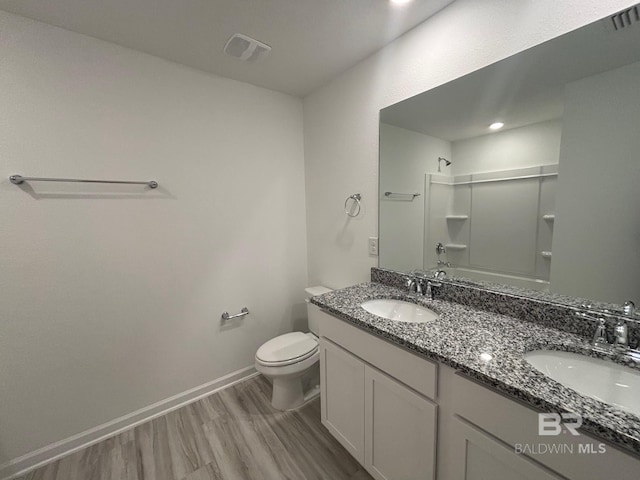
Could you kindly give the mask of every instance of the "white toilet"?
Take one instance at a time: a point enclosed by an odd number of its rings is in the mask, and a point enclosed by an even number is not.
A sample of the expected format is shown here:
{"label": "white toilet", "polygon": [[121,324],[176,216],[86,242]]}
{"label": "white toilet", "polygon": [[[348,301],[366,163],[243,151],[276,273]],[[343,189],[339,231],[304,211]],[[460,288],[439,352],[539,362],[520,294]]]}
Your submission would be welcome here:
{"label": "white toilet", "polygon": [[281,335],[266,342],[257,351],[255,357],[255,369],[273,382],[272,406],[279,410],[288,410],[295,409],[319,394],[319,368],[318,327],[315,320],[315,316],[311,314],[312,309],[319,308],[308,301],[310,297],[323,294],[332,290],[322,286],[305,288],[307,295],[307,307],[310,333],[294,332]]}

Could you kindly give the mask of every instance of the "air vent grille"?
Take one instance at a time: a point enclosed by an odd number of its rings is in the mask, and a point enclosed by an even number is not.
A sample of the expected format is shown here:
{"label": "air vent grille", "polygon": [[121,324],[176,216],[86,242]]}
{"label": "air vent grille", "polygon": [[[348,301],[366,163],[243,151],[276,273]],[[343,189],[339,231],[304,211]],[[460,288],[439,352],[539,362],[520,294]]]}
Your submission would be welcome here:
{"label": "air vent grille", "polygon": [[612,15],[609,19],[611,28],[616,31],[624,29],[629,27],[635,24],[640,23],[640,9],[638,5],[637,5]]}
{"label": "air vent grille", "polygon": [[252,61],[257,59],[266,55],[271,51],[271,47],[257,40],[242,34],[236,33],[228,40],[224,48],[224,53],[244,61]]}

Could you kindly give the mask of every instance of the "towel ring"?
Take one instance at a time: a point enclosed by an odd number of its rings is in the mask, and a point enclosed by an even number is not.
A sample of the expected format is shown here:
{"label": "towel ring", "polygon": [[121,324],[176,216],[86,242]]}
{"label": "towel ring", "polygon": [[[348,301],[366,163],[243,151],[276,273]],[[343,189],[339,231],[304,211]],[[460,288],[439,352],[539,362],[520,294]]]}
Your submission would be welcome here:
{"label": "towel ring", "polygon": [[[357,193],[346,198],[344,206],[346,214],[350,217],[357,217],[360,213],[361,209],[361,205],[360,201],[362,198],[361,194]],[[347,203],[348,205],[349,200],[353,200],[355,204],[352,204],[351,208],[347,208]],[[352,213],[354,205],[357,205],[357,211],[354,213]]]}

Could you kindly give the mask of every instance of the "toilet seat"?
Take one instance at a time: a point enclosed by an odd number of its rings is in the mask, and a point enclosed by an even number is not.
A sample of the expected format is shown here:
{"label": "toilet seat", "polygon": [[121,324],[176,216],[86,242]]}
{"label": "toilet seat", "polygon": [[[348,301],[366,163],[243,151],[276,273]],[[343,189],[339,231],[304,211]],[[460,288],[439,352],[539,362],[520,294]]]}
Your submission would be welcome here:
{"label": "toilet seat", "polygon": [[256,353],[256,361],[265,366],[285,366],[300,362],[314,355],[318,350],[318,341],[313,335],[300,332],[294,332],[282,335],[268,341],[261,346]]}

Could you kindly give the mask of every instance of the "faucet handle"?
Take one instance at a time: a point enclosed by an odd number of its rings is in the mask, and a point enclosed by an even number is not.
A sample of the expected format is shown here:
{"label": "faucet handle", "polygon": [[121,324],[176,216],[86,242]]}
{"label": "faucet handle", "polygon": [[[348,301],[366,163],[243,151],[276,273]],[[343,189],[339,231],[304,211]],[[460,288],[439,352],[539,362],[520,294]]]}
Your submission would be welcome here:
{"label": "faucet handle", "polygon": [[608,342],[606,332],[606,322],[604,318],[599,318],[599,324],[597,328],[593,338],[592,345],[597,347],[608,346]]}
{"label": "faucet handle", "polygon": [[626,322],[623,318],[619,318],[617,323],[614,329],[615,336],[614,343],[614,347],[619,351],[624,351],[628,349],[628,328]]}
{"label": "faucet handle", "polygon": [[629,300],[629,301],[624,302],[623,306],[622,311],[625,316],[634,316],[635,314],[635,305],[633,301]]}

